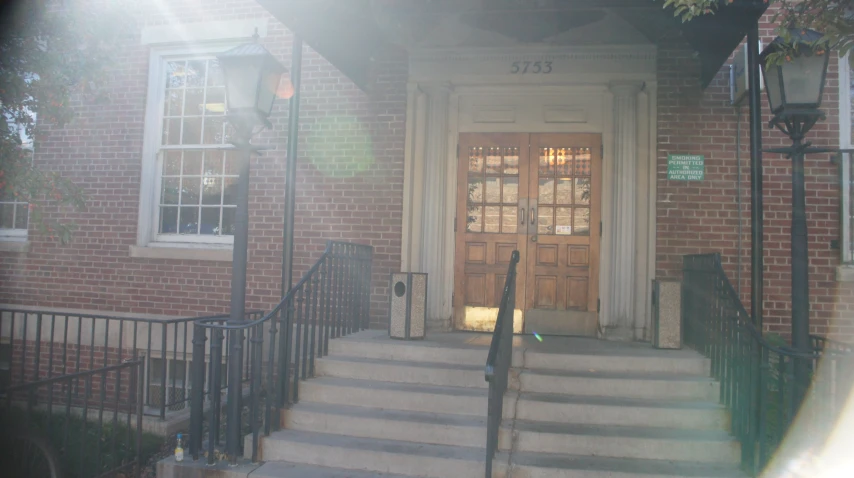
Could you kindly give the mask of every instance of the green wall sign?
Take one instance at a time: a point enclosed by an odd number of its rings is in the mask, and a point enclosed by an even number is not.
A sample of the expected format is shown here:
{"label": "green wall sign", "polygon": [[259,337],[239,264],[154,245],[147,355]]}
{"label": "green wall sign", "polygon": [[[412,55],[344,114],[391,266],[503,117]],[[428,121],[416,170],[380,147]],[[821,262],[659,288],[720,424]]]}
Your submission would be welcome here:
{"label": "green wall sign", "polygon": [[667,179],[681,181],[696,181],[704,179],[704,155],[677,154],[668,154]]}

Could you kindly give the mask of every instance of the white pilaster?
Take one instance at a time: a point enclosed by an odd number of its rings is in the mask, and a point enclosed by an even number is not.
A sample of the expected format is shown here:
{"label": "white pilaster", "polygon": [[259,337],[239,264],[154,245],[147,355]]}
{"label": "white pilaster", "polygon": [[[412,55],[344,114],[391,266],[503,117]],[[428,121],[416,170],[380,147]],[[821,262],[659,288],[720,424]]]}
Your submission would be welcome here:
{"label": "white pilaster", "polygon": [[423,203],[420,246],[420,271],[428,273],[428,293],[427,304],[428,324],[431,329],[448,329],[450,325],[452,306],[449,295],[445,293],[445,268],[446,256],[453,253],[453,243],[446,240],[447,234],[452,234],[453,214],[448,215],[448,176],[449,172],[448,149],[448,129],[450,86],[445,84],[438,85],[422,85],[422,89],[426,94],[426,106],[423,179]]}
{"label": "white pilaster", "polygon": [[601,324],[608,338],[632,340],[634,333],[635,308],[636,226],[636,200],[637,184],[638,134],[637,120],[638,110],[638,94],[644,86],[642,82],[631,81],[610,83],[610,89],[613,95],[613,134],[614,140],[612,160],[612,196],[610,216],[611,240],[608,249],[610,256],[610,274],[608,314],[603,319]]}

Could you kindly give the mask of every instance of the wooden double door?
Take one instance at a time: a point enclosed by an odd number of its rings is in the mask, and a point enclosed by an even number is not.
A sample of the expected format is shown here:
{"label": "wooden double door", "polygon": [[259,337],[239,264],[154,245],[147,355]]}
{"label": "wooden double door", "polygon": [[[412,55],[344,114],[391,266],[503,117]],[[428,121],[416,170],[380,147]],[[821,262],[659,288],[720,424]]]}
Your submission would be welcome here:
{"label": "wooden double door", "polygon": [[460,135],[459,142],[454,301],[454,321],[456,329],[489,331],[493,329],[512,250],[519,250],[521,259],[517,269],[517,291],[514,330],[544,334],[579,335],[595,335],[598,316],[598,280],[600,224],[601,136],[597,134],[470,133]]}

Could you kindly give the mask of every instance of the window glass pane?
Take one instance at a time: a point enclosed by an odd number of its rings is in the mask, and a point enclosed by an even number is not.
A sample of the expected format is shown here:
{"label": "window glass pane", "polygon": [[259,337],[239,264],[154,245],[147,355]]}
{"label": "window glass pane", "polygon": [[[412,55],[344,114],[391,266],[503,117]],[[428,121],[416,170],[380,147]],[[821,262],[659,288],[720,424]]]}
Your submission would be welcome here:
{"label": "window glass pane", "polygon": [[575,170],[574,174],[577,176],[591,176],[591,148],[576,148],[575,163]]}
{"label": "window glass pane", "polygon": [[191,60],[187,62],[186,87],[205,86],[206,60]]}
{"label": "window glass pane", "polygon": [[161,182],[161,198],[160,203],[163,205],[168,205],[172,204],[177,205],[179,202],[179,196],[180,178],[163,178]]}
{"label": "window glass pane", "polygon": [[580,204],[585,205],[590,204],[590,178],[575,178],[575,193],[574,204]]}
{"label": "window glass pane", "polygon": [[550,148],[540,148],[539,157],[539,171],[540,175],[554,175],[554,158],[555,150]]}
{"label": "window glass pane", "polygon": [[555,233],[562,235],[567,235],[572,233],[572,208],[566,207],[558,207],[556,210]]}
{"label": "window glass pane", "polygon": [[554,204],[554,180],[550,178],[540,179],[539,182],[538,203],[542,204]]}
{"label": "window glass pane", "polygon": [[590,208],[575,208],[574,213],[573,235],[588,236],[590,232]]}
{"label": "window glass pane", "polygon": [[214,177],[204,177],[202,181],[202,204],[209,205],[218,205],[221,203],[222,191],[222,179]]}
{"label": "window glass pane", "polygon": [[203,135],[202,143],[206,144],[219,144],[223,143],[223,124],[224,122],[223,117],[208,117],[204,118]]}
{"label": "window glass pane", "polygon": [[518,226],[518,211],[516,206],[506,206],[502,208],[502,233],[516,233]]}
{"label": "window glass pane", "polygon": [[175,62],[167,62],[167,79],[166,84],[167,88],[179,88],[184,86],[185,82],[185,75],[186,71],[185,66],[185,62],[181,61],[177,61]]}
{"label": "window glass pane", "polygon": [[237,182],[237,178],[231,177],[225,177],[224,180],[223,205],[236,205]]}
{"label": "window glass pane", "polygon": [[185,175],[201,175],[202,171],[202,151],[186,151],[183,155],[183,166],[182,173]]}
{"label": "window glass pane", "polygon": [[16,212],[15,217],[15,229],[27,229],[28,223],[28,204],[24,203],[18,203]]}
{"label": "window glass pane", "polygon": [[198,88],[194,88],[185,90],[184,113],[185,116],[198,116],[203,114],[204,104],[204,89]]}
{"label": "window glass pane", "polygon": [[234,235],[234,225],[235,207],[224,207],[222,210],[222,235]]}
{"label": "window glass pane", "polygon": [[482,213],[482,206],[471,206],[467,208],[467,221],[466,228],[468,232],[482,232],[482,223],[481,219]]}
{"label": "window glass pane", "polygon": [[14,204],[10,204],[0,204],[0,228],[9,229],[13,228],[14,224]]}
{"label": "window glass pane", "polygon": [[220,67],[216,59],[212,59],[208,61],[207,86],[224,86],[224,78]]}
{"label": "window glass pane", "polygon": [[197,117],[195,118],[185,118],[183,121],[182,144],[201,144],[201,136],[202,118]]}
{"label": "window glass pane", "polygon": [[482,179],[469,179],[468,186],[468,203],[482,203],[483,197],[483,183]]}
{"label": "window glass pane", "polygon": [[485,202],[488,203],[493,203],[493,204],[501,202],[500,192],[500,179],[496,177],[486,177],[485,180]]}
{"label": "window glass pane", "polygon": [[164,153],[163,172],[163,176],[173,176],[180,175],[181,169],[181,157],[182,153],[179,151],[167,151]]}
{"label": "window glass pane", "polygon": [[204,174],[209,176],[216,175],[221,175],[223,171],[223,155],[221,151],[206,151],[204,154],[204,169],[203,167]]}
{"label": "window glass pane", "polygon": [[224,175],[231,175],[235,176],[239,175],[240,164],[240,160],[237,153],[225,153],[225,164]]}
{"label": "window glass pane", "polygon": [[483,147],[471,147],[469,151],[469,171],[472,172],[481,173],[483,170],[484,161],[483,156]]}
{"label": "window glass pane", "polygon": [[555,164],[555,168],[558,175],[572,175],[572,167],[571,148],[556,148]]}
{"label": "window glass pane", "polygon": [[162,140],[162,144],[167,145],[175,145],[180,143],[181,123],[181,119],[165,119]]}
{"label": "window glass pane", "polygon": [[567,205],[572,204],[572,179],[568,178],[561,178],[557,180],[556,188],[557,190],[557,204]]}
{"label": "window glass pane", "polygon": [[207,235],[216,235],[220,234],[220,216],[221,208],[217,207],[202,207],[200,230],[200,234]]}
{"label": "window glass pane", "polygon": [[181,197],[180,199],[181,205],[198,205],[199,203],[201,188],[201,177],[194,176],[182,177],[181,193]]}
{"label": "window glass pane", "polygon": [[486,163],[486,167],[485,172],[488,174],[500,174],[502,167],[502,148],[494,147],[490,147],[487,152]]}
{"label": "window glass pane", "polygon": [[552,207],[539,207],[538,212],[538,223],[537,234],[552,234],[553,230],[554,218],[553,219],[554,211]]}
{"label": "window glass pane", "polygon": [[178,207],[160,207],[160,227],[159,232],[162,234],[167,234],[176,233],[177,231]]}
{"label": "window glass pane", "polygon": [[502,180],[502,185],[503,189],[502,196],[502,202],[506,204],[507,203],[518,203],[518,189],[519,181],[518,177],[504,177]]}
{"label": "window glass pane", "polygon": [[180,207],[179,226],[179,232],[182,234],[198,234],[199,211],[199,207]]}
{"label": "window glass pane", "polygon": [[178,116],[182,115],[183,109],[184,95],[183,97],[184,90],[180,89],[175,90],[167,90],[166,95],[165,116]]}
{"label": "window glass pane", "polygon": [[511,175],[519,175],[519,170],[518,166],[519,164],[519,148],[505,148],[504,167],[504,174]]}
{"label": "window glass pane", "polygon": [[496,206],[487,206],[484,210],[484,232],[491,233],[496,233],[500,232],[500,207]]}

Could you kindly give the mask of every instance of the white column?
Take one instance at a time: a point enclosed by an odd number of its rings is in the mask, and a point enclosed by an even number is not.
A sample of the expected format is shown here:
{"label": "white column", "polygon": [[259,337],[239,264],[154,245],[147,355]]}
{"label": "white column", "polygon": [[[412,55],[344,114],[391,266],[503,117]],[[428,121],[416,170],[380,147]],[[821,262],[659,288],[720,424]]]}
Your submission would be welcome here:
{"label": "white column", "polygon": [[446,244],[445,237],[453,226],[453,216],[447,214],[448,134],[448,119],[450,86],[442,84],[422,86],[423,90],[426,94],[426,126],[424,146],[423,187],[423,198],[420,249],[420,271],[428,273],[428,292],[427,303],[428,325],[432,330],[449,328],[452,310],[450,295],[445,293],[446,286],[443,282],[446,254],[452,253],[451,244]]}
{"label": "white column", "polygon": [[636,208],[638,144],[637,138],[638,130],[637,126],[638,94],[642,88],[642,82],[616,82],[609,85],[613,96],[614,140],[612,160],[613,164],[611,212],[610,210],[611,243],[608,248],[611,266],[607,314],[601,322],[607,338],[632,340],[633,336],[635,303],[636,227]]}

